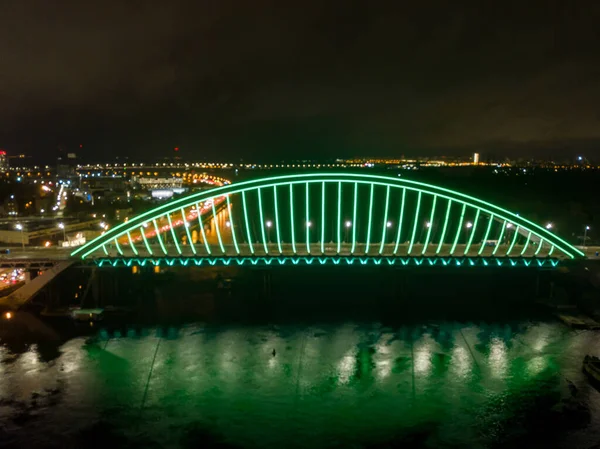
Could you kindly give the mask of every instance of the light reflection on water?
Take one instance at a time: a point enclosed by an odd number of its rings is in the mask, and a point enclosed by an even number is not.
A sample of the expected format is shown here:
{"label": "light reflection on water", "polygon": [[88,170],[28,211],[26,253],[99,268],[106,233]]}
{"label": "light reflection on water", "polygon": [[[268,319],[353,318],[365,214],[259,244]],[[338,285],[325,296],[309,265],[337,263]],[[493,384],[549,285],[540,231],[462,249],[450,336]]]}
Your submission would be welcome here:
{"label": "light reflection on water", "polygon": [[[597,333],[569,331],[557,323],[539,323],[507,326],[465,325],[459,323],[383,329],[377,323],[365,325],[351,323],[304,328],[291,325],[276,328],[260,326],[195,326],[138,332],[102,333],[91,339],[77,338],[64,343],[57,358],[45,362],[35,344],[16,356],[9,348],[0,346],[0,421],[22,447],[37,447],[30,428],[70,438],[101,419],[129,439],[141,434],[145,440],[170,445],[183,441],[193,425],[241,447],[327,447],[337,440],[342,446],[354,440],[368,447],[371,442],[398,440],[420,431],[426,448],[449,443],[462,447],[480,447],[512,440],[514,434],[527,434],[530,417],[545,413],[530,397],[552,397],[549,409],[563,399],[573,400],[566,379],[578,388],[577,401],[591,406],[590,424],[552,442],[568,447],[573,441],[593,441],[600,427],[598,392],[590,388],[579,368],[584,354],[598,352]],[[24,409],[32,416],[19,425]]]}

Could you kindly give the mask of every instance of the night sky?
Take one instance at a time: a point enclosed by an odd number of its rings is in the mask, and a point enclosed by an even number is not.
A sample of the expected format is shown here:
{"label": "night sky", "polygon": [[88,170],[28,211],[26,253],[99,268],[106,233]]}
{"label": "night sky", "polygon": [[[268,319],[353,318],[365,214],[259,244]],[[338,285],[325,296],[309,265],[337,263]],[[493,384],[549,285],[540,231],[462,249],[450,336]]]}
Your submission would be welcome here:
{"label": "night sky", "polygon": [[24,153],[49,160],[60,143],[92,162],[117,156],[148,159],[172,155],[172,147],[180,147],[182,156],[189,159],[250,160],[373,155],[464,154],[477,150],[483,153],[558,156],[581,152],[600,158],[600,1],[440,1],[396,2],[244,0],[185,1],[5,0],[0,5],[0,146],[12,153]]}

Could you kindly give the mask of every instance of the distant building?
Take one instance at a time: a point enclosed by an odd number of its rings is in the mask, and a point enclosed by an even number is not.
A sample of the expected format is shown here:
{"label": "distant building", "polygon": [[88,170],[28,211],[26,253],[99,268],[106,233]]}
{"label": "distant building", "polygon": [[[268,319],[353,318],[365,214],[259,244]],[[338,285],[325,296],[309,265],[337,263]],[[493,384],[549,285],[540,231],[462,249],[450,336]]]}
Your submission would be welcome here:
{"label": "distant building", "polygon": [[480,154],[478,153],[474,153],[473,156],[473,163],[474,165],[478,165],[480,160]]}
{"label": "distant building", "polygon": [[71,179],[76,177],[76,171],[75,173],[77,158],[76,153],[68,152],[64,146],[59,146],[57,154],[57,175],[58,179]]}
{"label": "distant building", "polygon": [[5,150],[0,150],[0,171],[4,171],[8,170],[9,166],[9,163],[7,153]]}

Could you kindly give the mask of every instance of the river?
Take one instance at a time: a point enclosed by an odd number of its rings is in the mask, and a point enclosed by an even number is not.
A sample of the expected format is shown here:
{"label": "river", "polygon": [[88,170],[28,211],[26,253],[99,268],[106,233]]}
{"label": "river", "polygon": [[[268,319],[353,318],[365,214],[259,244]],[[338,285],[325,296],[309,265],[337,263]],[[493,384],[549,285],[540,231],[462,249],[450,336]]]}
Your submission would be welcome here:
{"label": "river", "polygon": [[440,447],[449,448],[540,447],[588,448],[600,442],[600,394],[588,383],[580,368],[585,353],[600,353],[597,332],[571,330],[550,318],[514,320],[463,322],[459,321],[415,322],[390,326],[377,321],[288,322],[281,324],[195,323],[172,327],[122,327],[73,337],[57,345],[40,343],[22,344],[4,342],[0,348],[0,447],[30,448],[97,447],[114,449],[123,447],[320,448],[351,448]]}

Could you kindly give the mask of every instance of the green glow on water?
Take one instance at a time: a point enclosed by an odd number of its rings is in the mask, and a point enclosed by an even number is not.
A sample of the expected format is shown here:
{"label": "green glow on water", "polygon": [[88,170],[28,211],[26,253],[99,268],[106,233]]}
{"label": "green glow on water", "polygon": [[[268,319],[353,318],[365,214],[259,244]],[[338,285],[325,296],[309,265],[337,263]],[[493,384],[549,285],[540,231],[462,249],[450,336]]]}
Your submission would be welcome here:
{"label": "green glow on water", "polygon": [[236,253],[240,255],[240,252],[236,236],[235,227],[233,217],[231,204],[230,202],[229,195],[226,195],[226,203],[231,232],[234,245]]}
{"label": "green glow on water", "polygon": [[398,224],[397,236],[394,250],[393,254],[397,254],[398,248],[400,243],[403,220],[404,211],[405,207],[406,189],[404,187],[402,190],[402,195],[401,200],[399,217]]}
{"label": "green glow on water", "polygon": [[409,245],[408,252],[409,256],[412,252],[412,250],[416,237],[416,233],[419,221],[419,217],[422,194],[420,190],[418,193],[417,200],[417,204],[415,210],[415,216],[413,226],[412,234]]}
{"label": "green glow on water", "polygon": [[386,196],[384,213],[382,231],[381,241],[379,251],[380,255],[383,251],[385,243],[387,227],[388,218],[388,214],[390,194],[390,186],[387,186],[386,191]]}
{"label": "green glow on water", "polygon": [[436,208],[437,196],[435,195],[434,194],[433,199],[432,206],[429,221],[429,225],[427,229],[426,238],[422,251],[422,255],[426,254],[430,239],[432,230],[434,225],[435,209]]}
{"label": "green glow on water", "polygon": [[447,205],[446,213],[443,226],[443,229],[440,237],[438,246],[436,250],[436,254],[439,254],[443,245],[446,233],[449,220],[450,210],[451,212],[452,201],[453,200],[449,199]]}
{"label": "green glow on water", "polygon": [[459,223],[452,248],[451,247],[450,255],[454,254],[454,252],[458,243],[460,233],[462,229],[464,218],[466,208],[466,204],[463,204],[460,217]]}
{"label": "green glow on water", "polygon": [[243,212],[245,223],[246,230],[247,234],[247,239],[251,254],[254,254],[254,248],[252,243],[252,239],[250,229],[250,224],[248,218],[248,212],[245,193],[246,192],[242,191],[242,198]]}
{"label": "green glow on water", "polygon": [[372,222],[373,209],[374,189],[374,184],[370,184],[370,194],[368,214],[367,229],[367,236],[366,241],[365,254],[367,254],[369,250],[370,246],[370,242]]}

